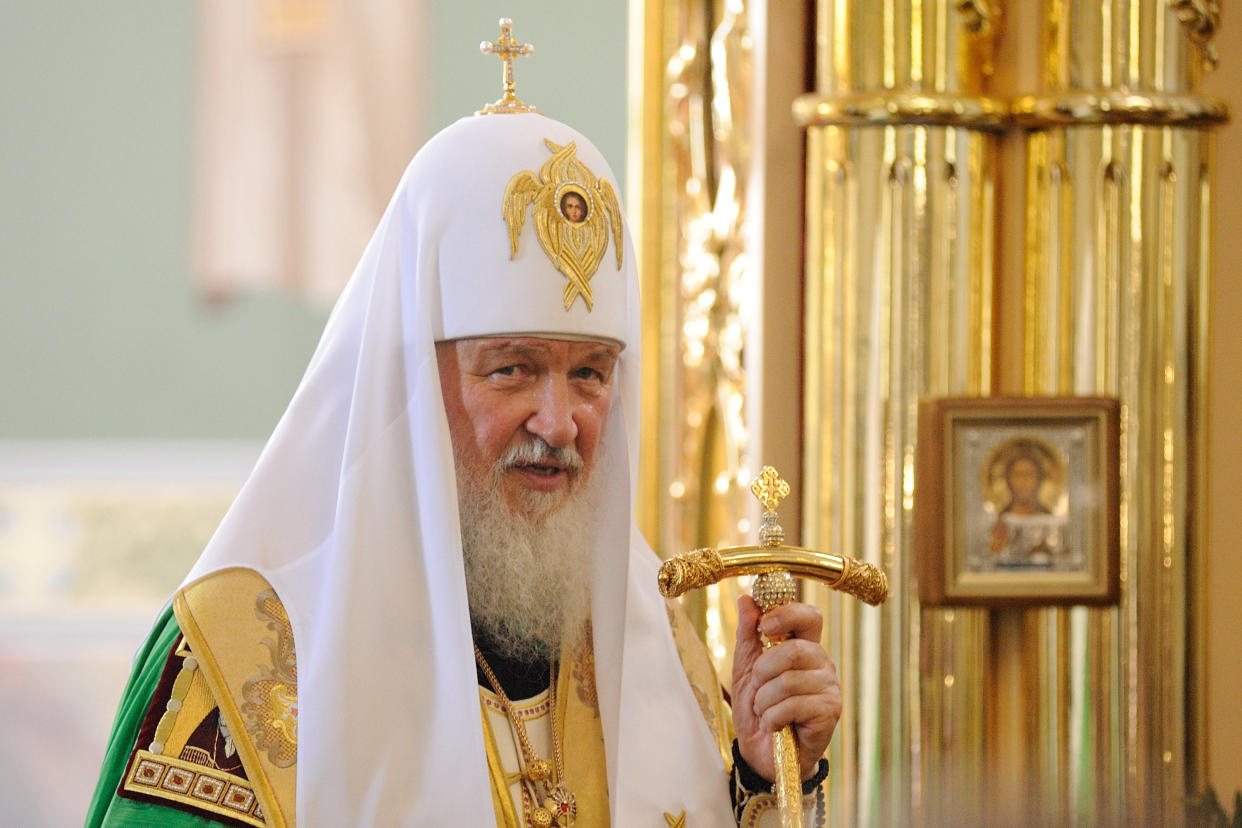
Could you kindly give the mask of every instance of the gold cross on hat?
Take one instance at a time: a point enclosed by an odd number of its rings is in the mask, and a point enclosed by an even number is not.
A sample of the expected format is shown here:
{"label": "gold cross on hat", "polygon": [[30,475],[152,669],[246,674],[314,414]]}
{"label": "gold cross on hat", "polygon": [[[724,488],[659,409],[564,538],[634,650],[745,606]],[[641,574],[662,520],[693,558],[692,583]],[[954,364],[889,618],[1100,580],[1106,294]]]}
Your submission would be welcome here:
{"label": "gold cross on hat", "polygon": [[501,28],[501,37],[497,42],[483,41],[480,45],[480,51],[484,54],[494,54],[500,57],[503,62],[503,93],[501,98],[477,111],[475,115],[531,112],[538,113],[538,109],[528,106],[516,97],[513,67],[513,62],[517,57],[532,55],[535,48],[530,44],[519,44],[512,35],[513,24],[511,19],[503,18],[498,21]]}

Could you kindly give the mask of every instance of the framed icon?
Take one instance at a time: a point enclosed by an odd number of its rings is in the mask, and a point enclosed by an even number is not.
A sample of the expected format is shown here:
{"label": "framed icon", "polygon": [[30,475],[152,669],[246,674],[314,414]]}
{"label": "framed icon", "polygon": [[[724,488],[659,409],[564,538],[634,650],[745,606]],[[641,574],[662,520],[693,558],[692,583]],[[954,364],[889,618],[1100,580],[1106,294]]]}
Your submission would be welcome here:
{"label": "framed icon", "polygon": [[1119,403],[1115,399],[1096,397],[940,398],[920,404],[918,449],[915,479],[914,534],[920,600],[926,605],[1115,604],[1119,596],[1119,535],[1118,512]]}

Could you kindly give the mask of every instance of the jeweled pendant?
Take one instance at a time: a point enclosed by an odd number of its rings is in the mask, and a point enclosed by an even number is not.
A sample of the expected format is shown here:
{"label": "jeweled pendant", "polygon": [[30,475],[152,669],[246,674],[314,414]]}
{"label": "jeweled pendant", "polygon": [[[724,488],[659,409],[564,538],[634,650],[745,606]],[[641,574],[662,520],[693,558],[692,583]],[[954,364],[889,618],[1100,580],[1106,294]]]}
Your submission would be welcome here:
{"label": "jeweled pendant", "polygon": [[572,826],[577,814],[575,797],[562,784],[558,784],[551,792],[549,796],[545,801],[544,807],[550,811],[557,825],[566,828]]}

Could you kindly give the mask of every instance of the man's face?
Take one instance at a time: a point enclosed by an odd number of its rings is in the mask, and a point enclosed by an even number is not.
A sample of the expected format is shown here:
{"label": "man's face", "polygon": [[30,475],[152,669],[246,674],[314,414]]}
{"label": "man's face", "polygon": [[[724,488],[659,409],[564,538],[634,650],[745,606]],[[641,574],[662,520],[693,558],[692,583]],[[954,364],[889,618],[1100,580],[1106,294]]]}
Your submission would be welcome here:
{"label": "man's face", "polygon": [[[442,391],[453,444],[460,468],[475,481],[484,481],[495,468],[507,505],[515,511],[530,511],[532,501],[556,510],[592,471],[603,426],[612,401],[614,377],[619,348],[610,344],[533,338],[479,338],[436,343]],[[512,450],[531,443],[536,436],[553,449],[570,449],[571,459],[548,457],[532,462],[521,460],[497,464]],[[573,468],[572,454],[581,458],[581,469]]]}
{"label": "man's face", "polygon": [[1023,458],[1015,461],[1010,468],[1007,482],[1016,500],[1023,502],[1029,502],[1035,498],[1040,482],[1039,468],[1035,462],[1029,459]]}

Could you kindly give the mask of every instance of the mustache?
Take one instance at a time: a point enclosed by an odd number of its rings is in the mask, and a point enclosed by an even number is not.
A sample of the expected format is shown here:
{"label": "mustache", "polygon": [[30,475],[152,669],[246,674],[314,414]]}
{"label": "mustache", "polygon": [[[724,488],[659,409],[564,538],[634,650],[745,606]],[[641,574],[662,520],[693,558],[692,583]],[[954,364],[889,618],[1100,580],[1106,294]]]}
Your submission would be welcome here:
{"label": "mustache", "polygon": [[499,467],[506,471],[520,465],[554,465],[573,473],[580,473],[585,466],[580,454],[572,446],[558,447],[554,448],[537,435],[531,435],[529,438],[507,450],[499,459]]}

